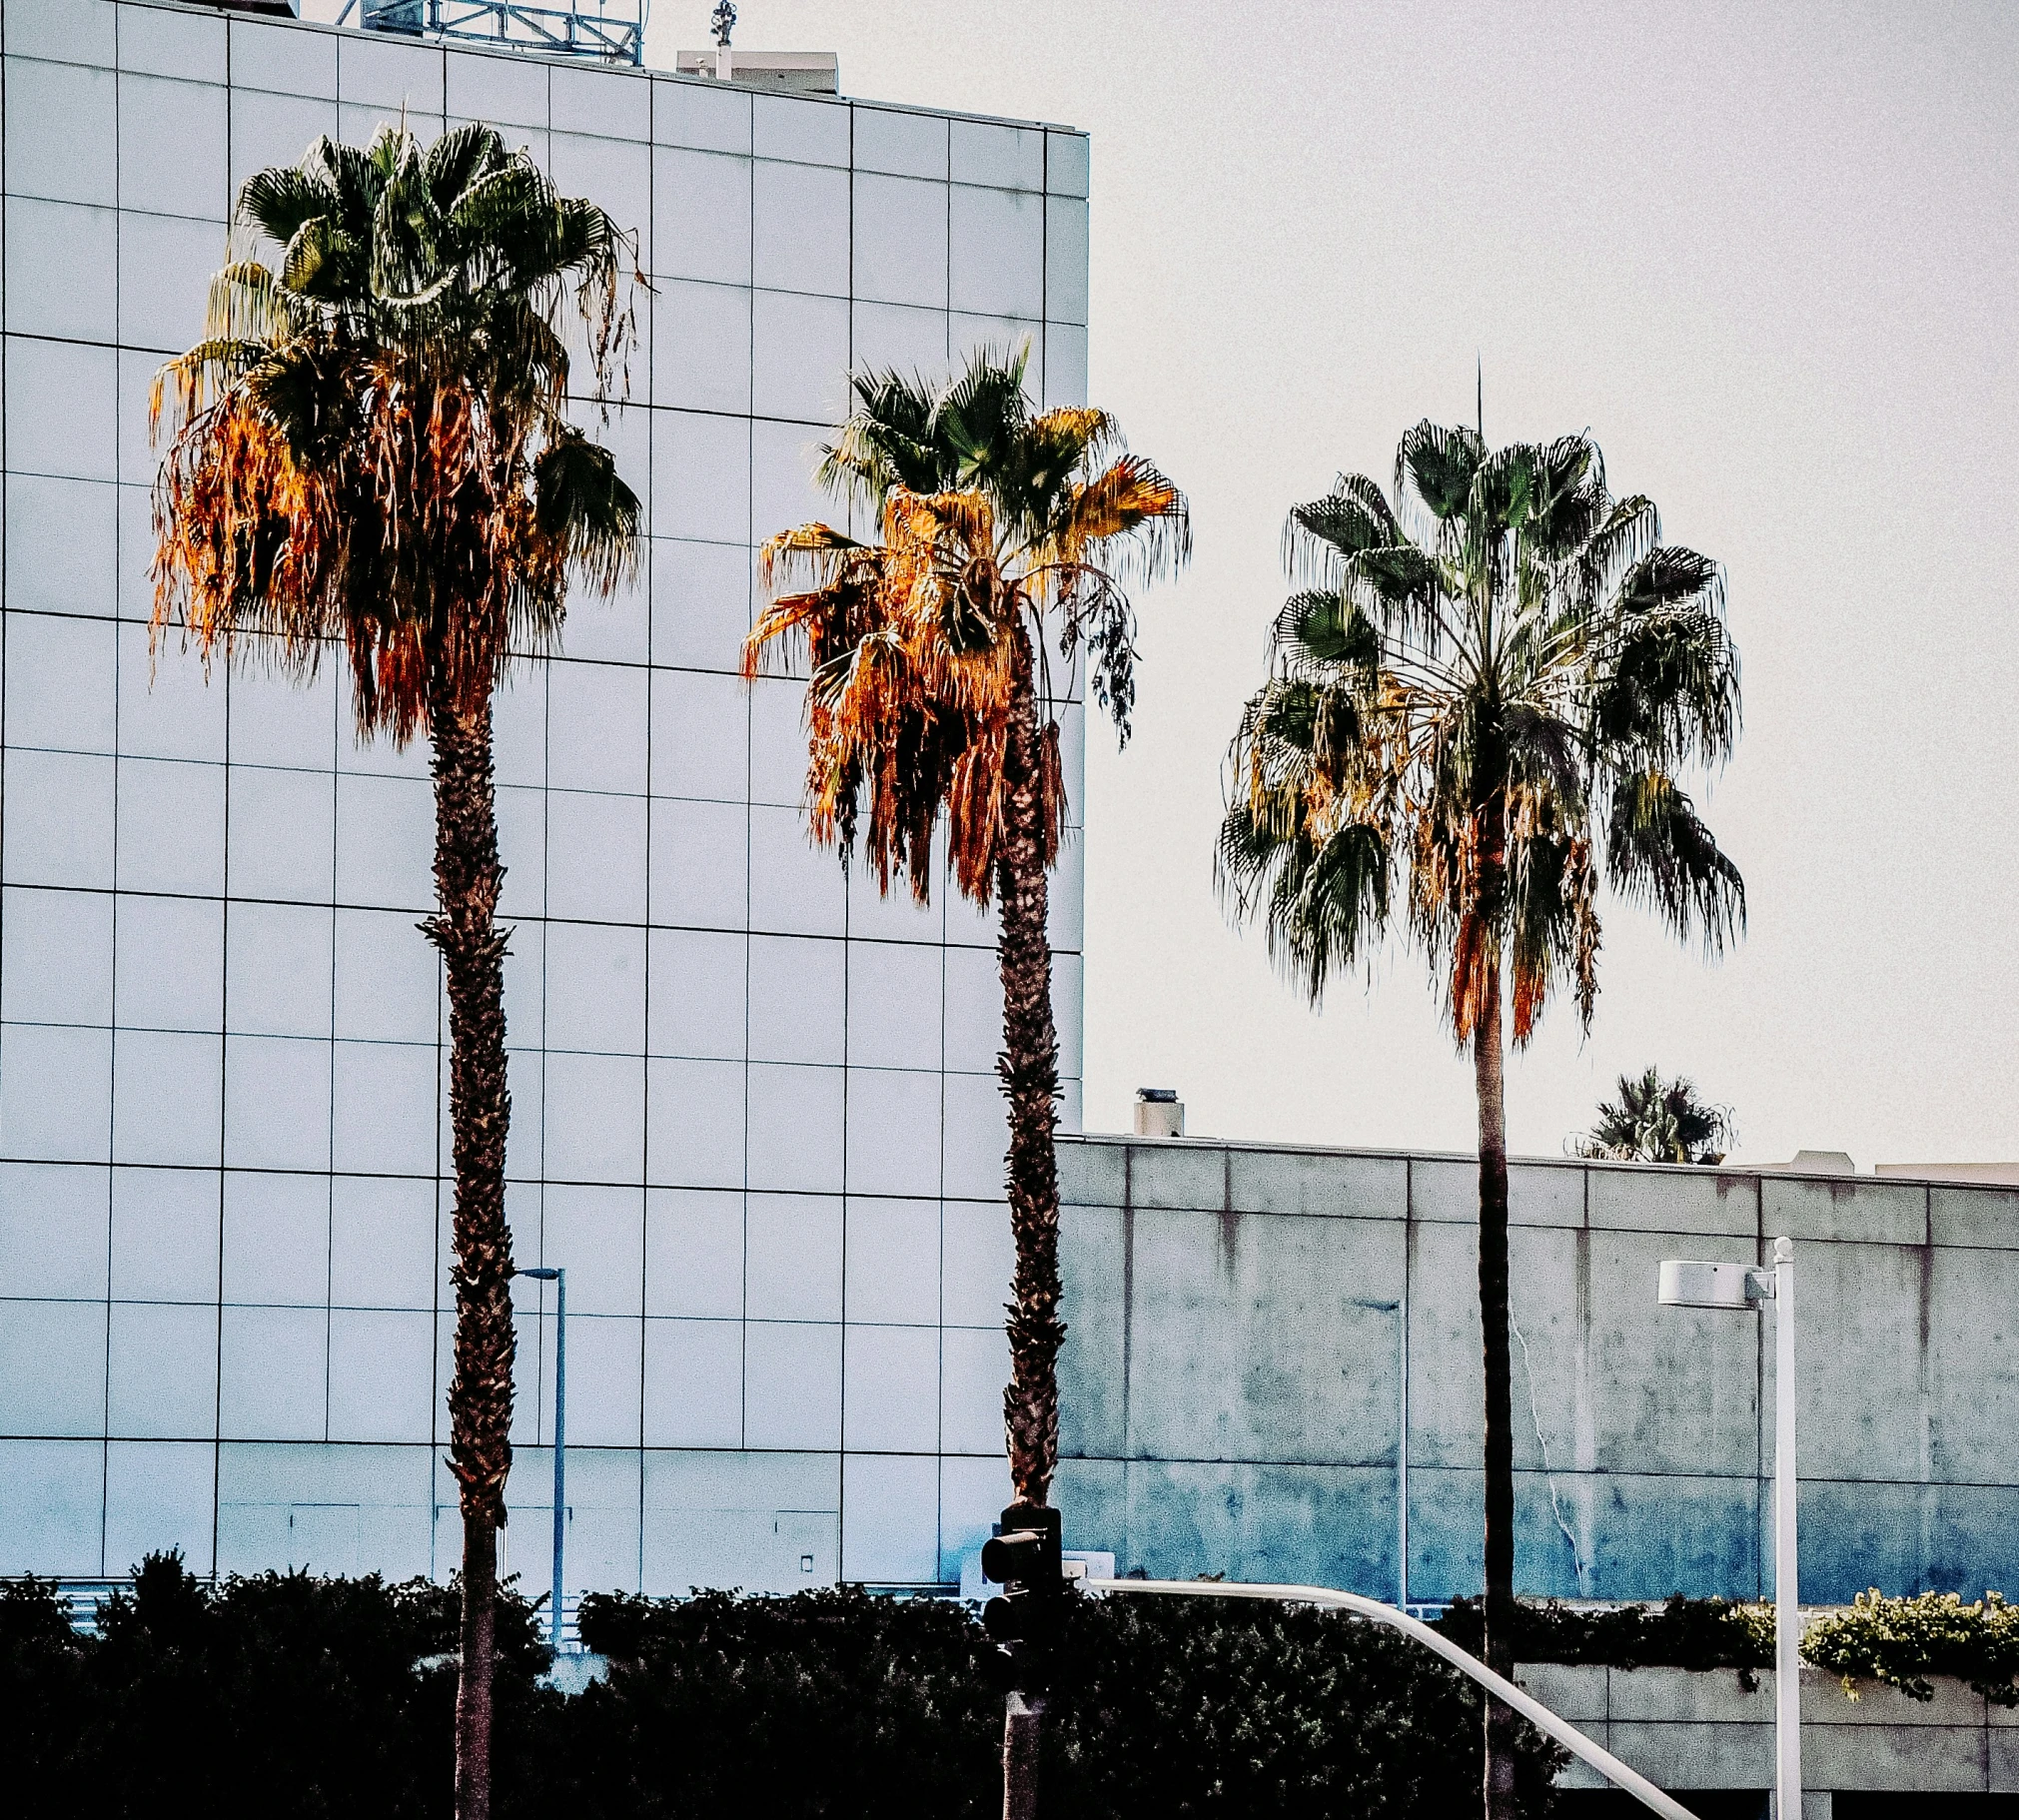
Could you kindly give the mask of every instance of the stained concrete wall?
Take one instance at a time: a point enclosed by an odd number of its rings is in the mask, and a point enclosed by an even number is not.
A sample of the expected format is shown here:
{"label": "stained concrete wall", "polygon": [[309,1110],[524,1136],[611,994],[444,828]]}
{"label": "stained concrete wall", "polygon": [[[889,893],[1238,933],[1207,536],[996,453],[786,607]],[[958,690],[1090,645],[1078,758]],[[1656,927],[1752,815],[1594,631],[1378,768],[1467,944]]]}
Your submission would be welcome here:
{"label": "stained concrete wall", "polygon": [[[1515,1680],[1544,1704],[1660,1787],[1676,1791],[1769,1789],[1774,1780],[1776,1674],[1762,1669],[1749,1691],[1732,1670],[1696,1672],[1671,1667],[1613,1668],[1597,1665],[1532,1664],[1516,1668]],[[1922,1703],[1883,1683],[1863,1681],[1849,1700],[1837,1676],[1805,1665],[1800,1678],[1804,1791],[2019,1795],[2019,1709],[1997,1706],[1952,1677],[1931,1677],[1932,1698]],[[1589,1766],[1574,1760],[1556,1778],[1559,1787],[1597,1789],[1607,1785]],[[1812,1792],[1804,1798],[1804,1820],[1815,1804]]]}
{"label": "stained concrete wall", "polygon": [[[1658,1308],[1655,1267],[1664,1256],[1765,1262],[1779,1233],[1797,1241],[1803,1599],[1842,1602],[1858,1590],[2019,1588],[2019,1456],[2010,1444],[2019,1403],[2019,1191],[1906,1182],[1549,1161],[1516,1163],[1511,1173],[1518,1588],[1526,1593],[1606,1599],[1761,1592],[1770,1578],[1772,1334],[1757,1317]],[[1482,1374],[1476,1275],[1477,1165],[1471,1158],[1089,1137],[1060,1139],[1067,1321],[1059,1497],[1080,1545],[1113,1548],[1126,1570],[1321,1582],[1394,1598],[1399,1590],[1403,1326],[1408,1325],[1408,1598],[1433,1603],[1480,1589]]]}

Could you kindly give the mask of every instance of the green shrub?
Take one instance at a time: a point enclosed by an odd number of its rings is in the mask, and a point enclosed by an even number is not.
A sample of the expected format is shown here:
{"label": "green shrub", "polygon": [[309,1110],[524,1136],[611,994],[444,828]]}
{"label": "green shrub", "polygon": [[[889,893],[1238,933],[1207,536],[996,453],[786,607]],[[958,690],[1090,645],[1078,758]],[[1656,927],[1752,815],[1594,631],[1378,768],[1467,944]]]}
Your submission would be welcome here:
{"label": "green shrub", "polygon": [[[376,1815],[396,1820],[447,1813],[452,1781],[454,1666],[419,1666],[455,1644],[460,1605],[454,1588],[272,1573],[209,1585],[172,1554],[147,1557],[132,1585],[100,1603],[96,1637],[78,1637],[48,1585],[16,1581],[0,1593],[0,1733],[8,1766],[10,1810],[24,1816],[135,1816],[177,1811],[305,1817]],[[562,1701],[534,1683],[546,1664],[528,1604],[514,1597],[501,1600],[498,1689],[502,1781],[519,1787],[539,1774],[536,1746]]]}
{"label": "green shrub", "polygon": [[[1922,1701],[1932,1699],[1931,1675],[1952,1675],[1995,1704],[2019,1707],[2019,1610],[1994,1591],[1967,1605],[1954,1593],[1888,1597],[1874,1589],[1858,1595],[1850,1608],[1814,1619],[1804,1627],[1803,1660],[1840,1675],[1846,1696],[1856,1700],[1859,1680],[1878,1680]],[[1522,1602],[1517,1609],[1514,1652],[1517,1661],[1638,1667],[1659,1665],[1701,1670],[1732,1667],[1749,1690],[1756,1684],[1755,1670],[1773,1665],[1776,1622],[1773,1604],[1675,1597],[1659,1605],[1580,1610],[1554,1602]],[[1452,1606],[1437,1626],[1462,1647],[1478,1651],[1482,1634],[1480,1601],[1463,1599]]]}
{"label": "green shrub", "polygon": [[[1076,1604],[1059,1680],[1046,1774],[1060,1811],[1093,1820],[1163,1820],[1163,1816],[1438,1816],[1478,1811],[1482,1778],[1482,1699],[1474,1685],[1414,1641],[1335,1611],[1243,1601],[1117,1595]],[[1516,1770],[1520,1812],[1540,1816],[1551,1809],[1550,1780],[1567,1754],[1522,1724]]]}
{"label": "green shrub", "polygon": [[[1659,1605],[1626,1605],[1608,1609],[1574,1608],[1555,1601],[1522,1601],[1517,1604],[1514,1652],[1516,1662],[1595,1664],[1624,1668],[1661,1665],[1697,1670],[1733,1668],[1748,1691],[1756,1684],[1754,1670],[1773,1665],[1775,1622],[1772,1604],[1686,1598],[1678,1594]],[[1435,1626],[1465,1649],[1476,1652],[1482,1647],[1482,1605],[1478,1599],[1457,1600]]]}
{"label": "green shrub", "polygon": [[25,1813],[64,1812],[68,1792],[65,1779],[91,1701],[85,1687],[89,1649],[71,1628],[67,1608],[51,1582],[28,1578],[0,1583],[0,1765],[4,1765],[10,1801]]}
{"label": "green shrub", "polygon": [[1994,1590],[1968,1605],[1955,1593],[1887,1598],[1874,1589],[1857,1595],[1851,1607],[1810,1624],[1804,1633],[1802,1654],[1813,1664],[1840,1674],[1846,1695],[1855,1700],[1861,1678],[1884,1682],[1923,1702],[1932,1699],[1931,1674],[1959,1677],[1993,1704],[2019,1706],[2019,1611]]}
{"label": "green shrub", "polygon": [[[758,1811],[779,1815],[980,1816],[1000,1811],[1001,1659],[968,1613],[948,1602],[884,1599],[845,1588],[764,1601],[708,1592],[680,1602],[617,1597],[583,1602],[583,1641],[612,1659],[611,1680],[576,1703],[596,1716],[595,1747],[576,1754],[597,1781],[588,1804],[601,1813],[725,1816]],[[1080,1820],[1165,1820],[1172,1816],[1441,1816],[1478,1800],[1480,1711],[1470,1685],[1415,1644],[1334,1613],[1207,1600],[1117,1597],[1073,1601],[1052,1694],[1043,1773],[1047,1804]],[[1559,1752],[1524,1728],[1524,1811],[1541,1814]]]}
{"label": "green shrub", "polygon": [[[0,1727],[11,1811],[26,1820],[112,1820],[186,1810],[289,1819],[443,1820],[449,1813],[458,1603],[453,1587],[271,1574],[207,1585],[170,1555],[144,1561],[133,1588],[103,1603],[96,1637],[75,1635],[51,1585],[23,1580],[0,1588]],[[975,1820],[999,1812],[1003,1660],[962,1606],[837,1589],[768,1600],[708,1592],[683,1601],[591,1597],[580,1616],[586,1642],[610,1658],[609,1680],[569,1699],[536,1683],[545,1663],[532,1606],[513,1597],[502,1603],[495,1808],[501,1820],[564,1811],[576,1820]],[[1481,1707],[1470,1685],[1412,1643],[1333,1613],[1212,1601],[1116,1597],[1073,1601],[1053,1695],[1044,1770],[1050,1811],[1085,1820],[1441,1816],[1478,1803]],[[1556,1750],[1525,1729],[1520,1774],[1525,1814],[1544,1814]]]}

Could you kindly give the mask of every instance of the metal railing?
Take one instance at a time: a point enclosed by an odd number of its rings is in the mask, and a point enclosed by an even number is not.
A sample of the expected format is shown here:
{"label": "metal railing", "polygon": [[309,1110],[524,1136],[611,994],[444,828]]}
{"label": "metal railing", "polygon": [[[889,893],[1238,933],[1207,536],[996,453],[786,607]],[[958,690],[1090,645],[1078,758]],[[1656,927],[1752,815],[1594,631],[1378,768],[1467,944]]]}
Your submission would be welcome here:
{"label": "metal railing", "polygon": [[1090,1579],[1080,1582],[1086,1591],[1105,1594],[1138,1593],[1267,1600],[1343,1609],[1365,1619],[1398,1630],[1459,1669],[1535,1727],[1666,1820],[1696,1820],[1689,1810],[1515,1685],[1410,1614],[1370,1597],[1316,1586],[1215,1581],[1166,1581],[1142,1579]]}

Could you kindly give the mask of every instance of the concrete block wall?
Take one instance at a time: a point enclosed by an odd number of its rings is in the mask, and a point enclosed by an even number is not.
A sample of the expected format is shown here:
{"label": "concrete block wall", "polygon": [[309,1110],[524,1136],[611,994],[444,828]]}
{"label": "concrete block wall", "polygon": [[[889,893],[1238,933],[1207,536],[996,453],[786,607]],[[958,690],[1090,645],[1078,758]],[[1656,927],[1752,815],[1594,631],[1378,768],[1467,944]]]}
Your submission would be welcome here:
{"label": "concrete block wall", "polygon": [[[1775,1673],[1763,1669],[1746,1690],[1733,1670],[1695,1672],[1666,1666],[1627,1670],[1595,1665],[1532,1664],[1516,1669],[1516,1681],[1544,1704],[1668,1791],[1766,1789],[1773,1783]],[[1804,1788],[1809,1791],[2019,1795],[2019,1710],[1991,1704],[1961,1681],[1936,1676],[1931,1700],[1922,1703],[1882,1683],[1860,1682],[1853,1702],[1834,1675],[1805,1666],[1801,1686]],[[1602,1788],[1602,1777],[1575,1761],[1557,1777],[1565,1788]]]}
{"label": "concrete block wall", "polygon": [[[1803,1598],[1835,1603],[1872,1584],[1888,1592],[2019,1586],[2019,1461],[2008,1442],[2019,1401],[2019,1193],[2004,1189],[1548,1160],[1516,1162],[1511,1173],[1517,1581],[1525,1594],[1606,1599],[1761,1594],[1770,1579],[1773,1353],[1760,1318],[1657,1308],[1656,1265],[1665,1256],[1765,1262],[1779,1233],[1797,1241]],[[1401,1590],[1403,1362],[1407,1329],[1408,1597],[1434,1603],[1480,1590],[1482,1374],[1476,1272],[1477,1166],[1473,1158],[1086,1136],[1060,1140],[1067,1320],[1059,1493],[1076,1544],[1114,1549],[1124,1569],[1326,1583],[1392,1598]]]}

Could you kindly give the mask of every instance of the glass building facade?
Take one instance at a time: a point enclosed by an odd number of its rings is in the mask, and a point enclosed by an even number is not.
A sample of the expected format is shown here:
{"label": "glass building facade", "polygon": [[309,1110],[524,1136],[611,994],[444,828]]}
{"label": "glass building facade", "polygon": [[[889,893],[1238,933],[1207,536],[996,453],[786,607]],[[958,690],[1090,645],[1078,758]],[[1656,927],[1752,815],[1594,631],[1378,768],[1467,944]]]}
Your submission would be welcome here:
{"label": "glass building facade", "polygon": [[[0,1571],[116,1577],[146,1549],[179,1545],[195,1569],[450,1572],[461,1548],[444,1404],[452,1325],[444,1010],[434,953],[415,926],[431,904],[432,803],[424,750],[356,744],[340,665],[302,689],[250,664],[209,674],[174,635],[151,656],[149,382],[197,334],[237,184],[329,133],[359,143],[392,119],[424,136],[481,117],[637,231],[645,272],[629,396],[607,433],[649,515],[649,551],[634,593],[573,611],[560,657],[518,673],[498,706],[513,1107],[508,1204],[521,1263],[567,1268],[571,1587],[948,1582],[1007,1496],[1000,1419],[1007,1260],[993,929],[964,902],[885,902],[804,837],[799,681],[735,676],[763,535],[836,508],[810,490],[811,460],[853,366],[947,369],[975,346],[1025,344],[1045,402],[1081,401],[1086,373],[1087,141],[1062,130],[824,100],[124,0],[7,0],[4,16],[4,694],[0,720]],[[512,1564],[543,1579],[551,1410],[551,1310],[522,1284]],[[1079,1075],[1079,843],[1053,886],[1063,1073]]]}

